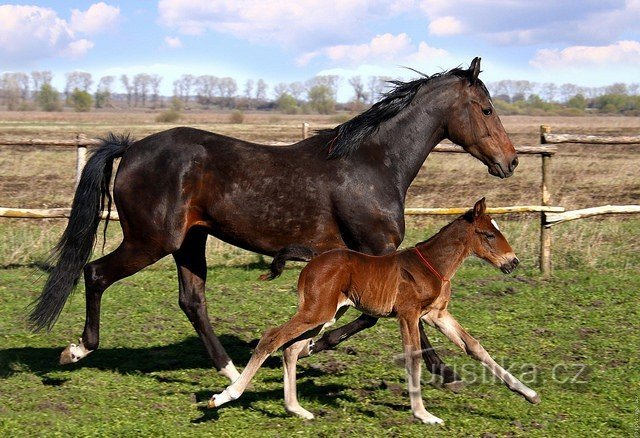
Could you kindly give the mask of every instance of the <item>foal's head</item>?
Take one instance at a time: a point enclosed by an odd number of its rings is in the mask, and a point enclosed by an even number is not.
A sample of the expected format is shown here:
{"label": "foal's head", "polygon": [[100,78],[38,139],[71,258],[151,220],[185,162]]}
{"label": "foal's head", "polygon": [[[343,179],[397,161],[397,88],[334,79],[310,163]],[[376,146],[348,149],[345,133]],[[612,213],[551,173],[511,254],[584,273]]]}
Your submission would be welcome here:
{"label": "foal's head", "polygon": [[507,240],[500,231],[496,223],[490,216],[486,214],[486,208],[485,199],[483,198],[475,204],[473,209],[468,212],[462,217],[472,225],[472,230],[470,238],[469,249],[476,256],[487,261],[505,273],[511,273],[519,263],[519,261]]}

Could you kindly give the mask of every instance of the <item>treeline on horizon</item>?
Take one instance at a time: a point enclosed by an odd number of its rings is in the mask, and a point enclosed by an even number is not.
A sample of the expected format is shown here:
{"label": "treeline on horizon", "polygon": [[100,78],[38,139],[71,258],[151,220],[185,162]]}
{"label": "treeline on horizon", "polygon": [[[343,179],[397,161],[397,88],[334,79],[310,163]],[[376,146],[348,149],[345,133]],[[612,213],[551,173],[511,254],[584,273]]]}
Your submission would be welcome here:
{"label": "treeline on horizon", "polygon": [[[183,75],[173,82],[173,96],[160,95],[161,75],[141,73],[131,76],[102,76],[96,83],[90,73],[76,71],[65,74],[65,87],[61,92],[52,85],[53,74],[48,71],[34,71],[30,73],[16,72],[4,73],[0,78],[0,107],[12,111],[61,111],[67,108],[82,112],[94,109],[119,109],[136,108],[163,109],[176,115],[185,110],[259,110],[278,111],[289,114],[330,114],[340,111],[359,112],[380,99],[389,86],[390,77],[374,76],[364,79],[358,75],[346,80],[354,93],[348,102],[337,102],[338,88],[346,79],[335,75],[317,76],[304,82],[279,83],[271,87],[262,79],[248,79],[240,88],[235,79],[227,77]],[[501,114],[544,115],[583,115],[587,113],[617,114],[635,116],[640,115],[640,84],[615,83],[605,87],[582,87],[572,84],[537,83],[523,80],[503,80],[486,84],[491,93],[496,107]]]}

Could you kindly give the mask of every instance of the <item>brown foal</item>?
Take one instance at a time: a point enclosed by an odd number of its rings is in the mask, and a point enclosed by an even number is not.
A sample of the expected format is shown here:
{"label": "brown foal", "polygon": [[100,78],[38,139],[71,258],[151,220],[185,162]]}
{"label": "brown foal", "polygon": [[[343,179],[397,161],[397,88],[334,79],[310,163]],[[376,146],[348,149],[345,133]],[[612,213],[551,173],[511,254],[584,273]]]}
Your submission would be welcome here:
{"label": "brown foal", "polygon": [[475,204],[474,208],[439,231],[436,235],[412,248],[384,256],[371,256],[344,249],[329,251],[312,260],[301,272],[298,284],[299,305],[296,314],[282,326],[268,330],[262,337],[245,369],[237,380],[209,401],[209,407],[217,407],[240,396],[267,357],[284,345],[284,377],[285,407],[288,412],[309,419],[314,418],[312,414],[299,405],[296,394],[296,361],[303,351],[309,351],[310,339],[319,333],[325,325],[339,318],[350,306],[375,317],[396,317],[400,322],[408,380],[408,388],[413,415],[425,423],[442,423],[441,419],[428,412],[423,405],[420,383],[421,360],[419,325],[420,319],[437,329],[469,355],[483,364],[511,390],[520,394],[531,403],[537,403],[541,400],[536,392],[526,386],[495,362],[477,340],[470,336],[446,309],[451,298],[450,280],[466,257],[473,254],[508,273],[512,272],[519,262],[511,247],[494,222],[485,212],[486,207],[484,198]]}

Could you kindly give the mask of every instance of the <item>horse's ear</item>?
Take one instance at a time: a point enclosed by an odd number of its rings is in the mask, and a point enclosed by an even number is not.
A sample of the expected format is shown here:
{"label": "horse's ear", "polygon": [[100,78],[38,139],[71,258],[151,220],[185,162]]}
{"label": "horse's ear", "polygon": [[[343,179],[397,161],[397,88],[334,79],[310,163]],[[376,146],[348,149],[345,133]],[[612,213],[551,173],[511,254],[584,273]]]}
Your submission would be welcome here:
{"label": "horse's ear", "polygon": [[471,84],[474,85],[477,81],[481,70],[480,69],[481,58],[479,57],[475,57],[472,61],[468,70],[469,78]]}
{"label": "horse's ear", "polygon": [[475,203],[473,210],[474,219],[484,214],[486,210],[486,206],[485,199],[484,197]]}

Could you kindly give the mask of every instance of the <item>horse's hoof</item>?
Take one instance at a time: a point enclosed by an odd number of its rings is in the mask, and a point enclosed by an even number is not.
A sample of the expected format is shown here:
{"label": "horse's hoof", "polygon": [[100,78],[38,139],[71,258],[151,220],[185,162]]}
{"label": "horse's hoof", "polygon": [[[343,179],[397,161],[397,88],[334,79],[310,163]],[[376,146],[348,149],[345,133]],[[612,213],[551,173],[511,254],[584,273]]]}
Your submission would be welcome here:
{"label": "horse's hoof", "polygon": [[537,404],[541,402],[541,398],[540,397],[535,391],[533,396],[525,396],[525,399],[531,403],[533,404]]}
{"label": "horse's hoof", "polygon": [[426,424],[444,424],[444,421],[441,419],[426,411],[422,412],[420,412],[414,413],[414,416],[423,423]]}
{"label": "horse's hoof", "polygon": [[73,343],[66,347],[63,351],[60,356],[60,360],[59,361],[60,365],[65,365],[77,362],[88,355],[92,351],[85,348],[81,339],[79,345],[73,344]]}
{"label": "horse's hoof", "polygon": [[207,405],[208,408],[211,409],[215,408],[217,407],[215,401],[214,397],[212,397],[209,401]]}
{"label": "horse's hoof", "polygon": [[299,417],[306,420],[311,420],[315,418],[314,414],[301,407],[297,407],[297,408],[290,409],[286,408],[287,412],[291,414]]}
{"label": "horse's hoof", "polygon": [[460,380],[459,381],[455,381],[442,384],[444,388],[456,394],[462,392],[462,391],[465,386],[465,385],[464,381]]}

